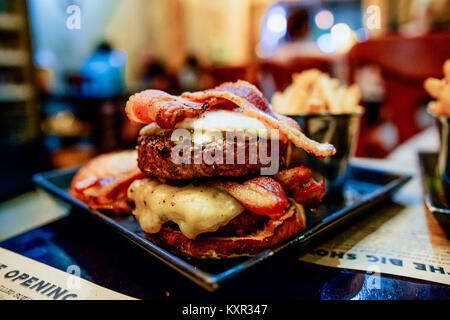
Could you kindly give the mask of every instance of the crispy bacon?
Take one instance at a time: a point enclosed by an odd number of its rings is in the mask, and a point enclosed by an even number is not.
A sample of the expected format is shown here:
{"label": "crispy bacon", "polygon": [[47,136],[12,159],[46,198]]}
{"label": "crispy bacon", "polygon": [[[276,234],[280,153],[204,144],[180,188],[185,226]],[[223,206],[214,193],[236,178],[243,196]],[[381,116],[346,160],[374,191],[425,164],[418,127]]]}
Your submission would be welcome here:
{"label": "crispy bacon", "polygon": [[161,127],[165,129],[172,129],[179,122],[188,117],[196,117],[211,108],[222,108],[227,107],[230,105],[222,102],[226,101],[240,108],[241,112],[251,117],[253,117],[265,123],[270,128],[277,129],[288,139],[298,147],[319,157],[324,157],[334,155],[336,151],[334,147],[330,144],[321,144],[306,137],[301,130],[296,122],[289,118],[279,115],[274,114],[259,90],[254,86],[245,81],[238,81],[233,83],[229,82],[221,85],[213,89],[199,92],[189,93],[185,93],[180,97],[173,96],[158,90],[147,90],[131,97],[126,106],[126,112],[130,120],[140,123],[151,123],[155,122]]}
{"label": "crispy bacon", "polygon": [[313,208],[317,208],[321,202],[325,194],[325,185],[324,181],[316,182],[312,176],[311,170],[303,166],[298,167],[278,172],[274,177],[283,187],[287,194],[306,207]]}
{"label": "crispy bacon", "polygon": [[[238,97],[247,101],[255,107],[263,112],[272,113],[267,101],[263,96],[261,92],[253,85],[245,81],[240,80],[236,82],[228,82],[224,83],[213,89],[208,90],[204,91],[191,93],[189,92],[182,94],[182,97],[191,100],[200,102],[205,100],[205,95],[209,95],[208,99],[212,98],[216,98],[220,97],[233,102],[239,105],[238,101],[231,99],[223,97],[219,94],[210,96],[208,93],[217,92],[228,93],[234,96]],[[215,103],[209,103],[212,105]]]}
{"label": "crispy bacon", "polygon": [[218,182],[214,184],[224,190],[236,199],[247,209],[254,214],[265,215],[275,218],[283,214],[289,205],[287,196],[294,198],[297,202],[305,207],[313,209],[317,208],[323,199],[325,192],[325,184],[323,181],[317,182],[313,178],[311,170],[303,166],[281,171],[273,177],[258,177],[241,183],[233,182]]}
{"label": "crispy bacon", "polygon": [[299,188],[305,184],[309,183],[312,178],[312,173],[310,169],[304,166],[300,166],[295,168],[279,171],[274,177],[283,187],[285,190],[292,191],[289,193],[293,194],[293,190],[295,190]]}
{"label": "crispy bacon", "polygon": [[236,182],[220,182],[216,185],[223,189],[242,204],[247,209],[253,213],[260,215],[266,215],[272,217],[277,217],[285,213],[289,203],[285,193],[281,185],[271,177],[257,177],[240,184]]}
{"label": "crispy bacon", "polygon": [[313,180],[309,183],[304,185],[300,188],[294,191],[294,199],[308,208],[315,209],[320,205],[325,194],[325,189],[326,189],[324,181],[317,182]]}
{"label": "crispy bacon", "polygon": [[195,117],[200,115],[208,108],[208,104],[205,102],[195,102],[179,97],[174,96],[158,90],[147,90],[131,96],[127,103],[125,111],[129,119],[134,122],[143,124],[156,123],[163,129],[173,129],[176,124],[177,123],[188,117]]}
{"label": "crispy bacon", "polygon": [[245,81],[238,81],[234,83],[225,83],[213,89],[201,92],[189,93],[184,93],[181,97],[198,102],[205,101],[212,98],[221,98],[229,101],[235,104],[241,108],[243,113],[251,117],[253,117],[261,121],[271,128],[278,129],[293,143],[300,148],[319,157],[325,157],[333,155],[337,152],[332,144],[322,144],[310,139],[304,135],[296,122],[290,118],[283,116],[274,114],[270,109],[267,102],[257,88]]}
{"label": "crispy bacon", "polygon": [[128,187],[134,180],[142,178],[145,176],[137,166],[137,151],[126,151],[116,153],[106,154],[93,159],[79,171],[73,180],[69,192],[71,195],[95,209],[111,211],[115,213],[131,213],[131,208],[127,200],[127,191]]}

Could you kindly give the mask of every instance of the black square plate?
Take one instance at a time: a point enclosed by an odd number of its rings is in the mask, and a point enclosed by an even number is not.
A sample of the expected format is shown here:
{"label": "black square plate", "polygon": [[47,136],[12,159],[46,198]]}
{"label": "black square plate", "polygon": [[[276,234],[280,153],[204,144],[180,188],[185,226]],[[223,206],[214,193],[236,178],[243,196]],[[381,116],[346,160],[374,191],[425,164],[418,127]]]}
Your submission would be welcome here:
{"label": "black square plate", "polygon": [[412,177],[387,172],[352,166],[350,170],[349,178],[344,189],[343,196],[339,199],[330,199],[322,204],[316,212],[306,211],[307,227],[304,231],[285,241],[252,257],[236,258],[216,261],[195,259],[178,256],[167,251],[152,243],[146,239],[134,217],[130,216],[119,216],[111,215],[91,209],[85,204],[70,196],[67,191],[76,170],[66,171],[55,171],[37,174],[33,178],[34,183],[39,187],[71,204],[74,208],[93,216],[167,264],[196,283],[208,290],[213,291],[218,289],[223,282],[249,269],[286,248],[296,246],[302,252],[331,234],[339,227],[346,225],[354,218],[366,212],[368,208],[392,196],[392,194],[408,181]]}
{"label": "black square plate", "polygon": [[447,234],[450,237],[450,185],[446,184],[439,174],[437,169],[438,157],[438,153],[419,153],[419,159],[422,177],[422,181],[424,194],[424,201],[425,207],[435,218]]}

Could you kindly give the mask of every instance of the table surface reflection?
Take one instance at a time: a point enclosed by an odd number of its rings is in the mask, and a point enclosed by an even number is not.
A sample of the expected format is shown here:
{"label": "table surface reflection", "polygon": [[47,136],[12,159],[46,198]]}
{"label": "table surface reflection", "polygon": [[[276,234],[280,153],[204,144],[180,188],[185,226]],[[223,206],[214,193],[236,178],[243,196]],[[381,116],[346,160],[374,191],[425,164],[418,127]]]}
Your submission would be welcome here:
{"label": "table surface reflection", "polygon": [[366,300],[389,299],[450,299],[450,287],[416,280],[381,275],[375,285],[370,275],[364,273],[320,266],[299,261],[292,252],[284,253],[260,265],[225,284],[219,291],[211,293],[204,290],[124,238],[86,216],[71,211],[71,214],[57,221],[2,242],[0,246],[61,270],[66,271],[69,266],[76,265],[81,269],[81,276],[85,279],[112,290],[141,299],[173,301],[185,300],[208,301],[227,300],[256,299],[275,301],[280,300],[359,299]]}

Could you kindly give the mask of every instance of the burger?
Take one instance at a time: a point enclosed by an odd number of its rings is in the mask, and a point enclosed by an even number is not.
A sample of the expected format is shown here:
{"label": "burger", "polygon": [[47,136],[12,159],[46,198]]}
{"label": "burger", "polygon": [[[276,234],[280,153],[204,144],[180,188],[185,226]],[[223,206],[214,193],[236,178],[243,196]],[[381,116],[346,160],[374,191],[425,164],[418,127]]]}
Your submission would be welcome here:
{"label": "burger", "polygon": [[[314,181],[311,171],[303,166],[291,168],[289,161],[289,154],[292,146],[298,147],[319,157],[326,157],[335,154],[334,146],[327,144],[320,144],[305,137],[297,123],[289,118],[273,113],[264,97],[256,87],[245,81],[225,83],[213,89],[174,96],[158,90],[147,90],[130,97],[125,111],[131,121],[145,125],[140,132],[137,143],[137,152],[129,152],[104,156],[102,167],[108,167],[106,160],[121,156],[129,160],[123,161],[128,167],[112,177],[114,169],[106,169],[90,178],[86,172],[80,177],[80,172],[74,179],[71,189],[72,195],[85,202],[95,203],[99,209],[133,214],[149,240],[175,253],[189,257],[218,259],[254,255],[287,239],[305,229],[305,208],[315,209],[320,203],[325,193],[325,183]],[[91,169],[97,165],[91,163],[81,170]],[[115,162],[118,170],[120,160]]]}

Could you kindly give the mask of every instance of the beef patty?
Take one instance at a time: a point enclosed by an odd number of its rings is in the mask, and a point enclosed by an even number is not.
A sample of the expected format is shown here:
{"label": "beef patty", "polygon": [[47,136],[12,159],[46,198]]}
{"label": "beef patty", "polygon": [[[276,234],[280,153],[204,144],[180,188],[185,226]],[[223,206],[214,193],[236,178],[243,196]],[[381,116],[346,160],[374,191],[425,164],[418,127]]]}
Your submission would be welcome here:
{"label": "beef patty", "polygon": [[[228,177],[237,177],[260,174],[261,168],[267,168],[272,166],[271,162],[261,160],[259,152],[254,150],[263,150],[263,154],[271,160],[271,145],[272,141],[261,138],[243,141],[233,140],[221,140],[212,142],[207,144],[197,145],[193,144],[191,148],[187,149],[188,154],[184,155],[180,154],[184,159],[188,159],[187,163],[177,163],[172,160],[172,152],[177,145],[170,139],[171,131],[149,136],[141,135],[138,139],[138,167],[147,175],[161,179],[178,180],[189,180],[203,178]],[[280,167],[285,166],[286,158],[287,144],[280,141],[278,155],[273,155],[278,157]],[[217,161],[212,162],[204,159],[214,159],[216,150],[223,152],[223,161],[219,162]],[[245,150],[245,159],[241,156],[238,163],[238,154],[237,150]],[[227,153],[231,153],[228,157],[233,159],[232,164],[227,164]],[[252,153],[251,157],[249,154],[250,150]]]}

